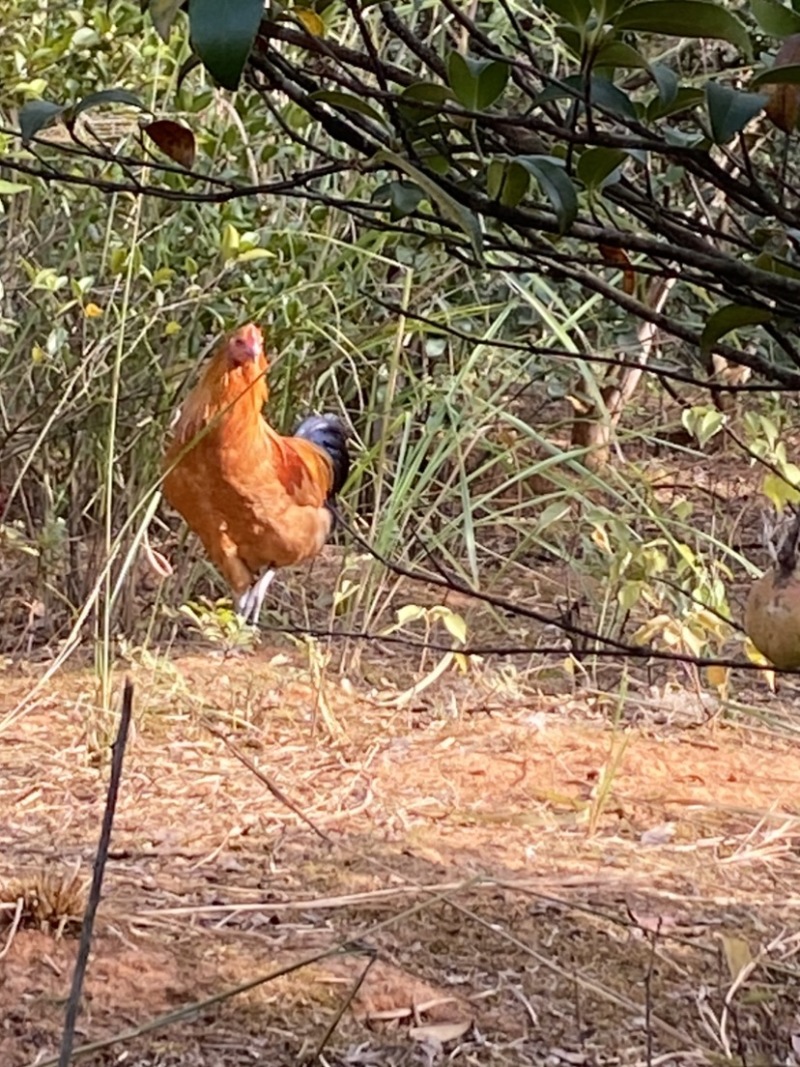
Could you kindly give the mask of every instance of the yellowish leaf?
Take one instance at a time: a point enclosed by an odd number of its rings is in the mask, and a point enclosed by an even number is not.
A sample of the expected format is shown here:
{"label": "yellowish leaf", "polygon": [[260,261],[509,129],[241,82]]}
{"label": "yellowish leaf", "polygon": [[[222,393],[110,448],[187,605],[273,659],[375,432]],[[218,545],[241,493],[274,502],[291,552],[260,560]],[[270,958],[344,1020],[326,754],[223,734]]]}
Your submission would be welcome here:
{"label": "yellowish leaf", "polygon": [[747,637],[744,642],[744,651],[749,661],[758,665],[765,665],[769,662],[765,656],[758,650],[749,637]]}
{"label": "yellowish leaf", "polygon": [[465,620],[461,615],[448,610],[446,614],[443,615],[442,620],[447,630],[452,637],[463,644],[466,644],[467,634],[467,628]]}
{"label": "yellowish leaf", "polygon": [[304,8],[292,8],[291,13],[303,26],[306,31],[313,36],[322,37],[325,35],[325,26],[321,17],[314,11]]}
{"label": "yellowish leaf", "polygon": [[770,472],[765,475],[762,486],[762,491],[775,506],[776,510],[780,512],[789,503],[800,503],[800,492],[776,473]]}
{"label": "yellowish leaf", "polygon": [[742,971],[752,963],[753,957],[748,943],[740,938],[723,934],[722,939],[723,948],[731,980],[736,980]]}
{"label": "yellowish leaf", "polygon": [[181,331],[181,326],[176,320],[172,320],[167,323],[164,329],[164,335],[168,337],[175,335]]}
{"label": "yellowish leaf", "polygon": [[155,271],[152,277],[152,285],[168,284],[173,278],[175,274],[175,270],[172,267],[162,266]]}
{"label": "yellowish leaf", "polygon": [[706,675],[708,683],[719,690],[724,690],[727,685],[730,672],[728,668],[717,666],[711,666],[707,668]]}
{"label": "yellowish leaf", "polygon": [[31,350],[31,360],[34,364],[38,364],[44,361],[45,357],[45,353],[41,346],[34,344]]}
{"label": "yellowish leaf", "polygon": [[641,626],[637,630],[632,636],[633,643],[638,644],[649,644],[657,634],[661,632],[667,627],[671,625],[673,621],[669,615],[663,613],[656,616]]}
{"label": "yellowish leaf", "polygon": [[602,525],[595,525],[591,534],[591,539],[600,550],[608,554],[612,553],[611,547],[606,530]]}
{"label": "yellowish leaf", "polygon": [[221,251],[223,260],[228,261],[236,258],[239,249],[240,241],[239,231],[231,223],[226,223],[223,227],[221,239]]}
{"label": "yellowish leaf", "polygon": [[84,306],[84,314],[86,318],[96,318],[102,316],[103,310],[96,303],[91,302]]}

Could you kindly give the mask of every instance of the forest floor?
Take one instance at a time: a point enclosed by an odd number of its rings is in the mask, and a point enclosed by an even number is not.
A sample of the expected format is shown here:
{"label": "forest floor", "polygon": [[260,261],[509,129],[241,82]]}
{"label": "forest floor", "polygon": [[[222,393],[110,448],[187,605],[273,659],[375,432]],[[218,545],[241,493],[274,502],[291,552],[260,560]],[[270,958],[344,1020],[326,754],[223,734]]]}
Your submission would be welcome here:
{"label": "forest floor", "polygon": [[[391,686],[376,667],[369,685],[328,669],[311,672],[305,655],[266,644],[236,656],[190,648],[164,659],[148,656],[127,664],[135,689],[134,719],[75,1045],[97,1045],[77,1062],[142,1067],[280,1067],[306,1059],[329,1065],[530,1064],[548,1065],[789,1065],[800,1062],[800,765],[795,744],[797,692],[789,683],[776,698],[756,676],[739,680],[738,697],[754,714],[734,717],[685,680],[589,682],[483,663],[464,675],[452,668],[421,693]],[[107,787],[109,746],[115,725],[97,709],[92,671],[70,668],[36,689],[36,671],[7,662],[2,678],[0,766],[0,874],[4,918],[0,930],[0,1065],[14,1067],[45,1063],[56,1055]],[[266,787],[264,775],[304,814],[302,819]]]}
{"label": "forest floor", "polygon": [[[443,602],[464,614],[470,641],[525,644],[526,655],[474,658],[465,674],[451,657],[421,659],[378,640],[365,647],[294,641],[265,632],[259,646],[234,653],[196,643],[161,648],[117,646],[115,709],[124,675],[134,682],[134,717],[76,1037],[81,1064],[135,1067],[280,1067],[306,1060],[333,1067],[430,1067],[434,1064],[564,1067],[797,1067],[800,1063],[800,683],[786,676],[776,696],[759,674],[736,670],[724,682],[680,664],[625,662],[541,654],[541,646],[565,647],[562,633],[446,594]],[[0,668],[0,1067],[54,1063],[105,802],[116,715],[103,712],[91,663],[74,660],[48,678],[58,641],[36,657],[26,628]],[[698,497],[697,521],[752,560],[760,545],[758,471],[713,458],[658,492]],[[551,615],[565,595],[598,608],[603,584],[571,569],[533,559],[503,594]],[[387,579],[381,619],[391,619],[398,604],[439,605],[442,590],[405,587]],[[741,572],[725,579],[735,617],[740,617],[749,578]],[[5,603],[30,599],[16,570]],[[337,576],[315,570],[317,589],[333,589]],[[735,633],[721,653],[742,657],[741,636]],[[143,620],[158,606],[135,606]],[[181,603],[174,583],[165,603]]]}

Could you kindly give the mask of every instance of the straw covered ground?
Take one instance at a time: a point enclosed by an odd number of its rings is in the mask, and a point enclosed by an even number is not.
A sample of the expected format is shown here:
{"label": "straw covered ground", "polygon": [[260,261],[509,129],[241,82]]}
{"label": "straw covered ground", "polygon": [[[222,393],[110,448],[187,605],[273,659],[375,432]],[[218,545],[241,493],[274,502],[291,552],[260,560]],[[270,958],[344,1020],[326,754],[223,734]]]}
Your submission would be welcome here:
{"label": "straw covered ground", "polygon": [[[554,693],[538,676],[484,665],[465,676],[450,670],[421,694],[393,690],[376,672],[371,690],[331,671],[311,672],[301,654],[266,646],[237,657],[194,650],[164,661],[149,657],[129,666],[135,689],[134,720],[75,1044],[93,1047],[79,1062],[147,1067],[234,1067],[293,1064],[308,1056],[330,1065],[529,1064],[777,1065],[800,1062],[800,891],[800,766],[790,730],[732,724],[675,683],[631,683],[622,713],[590,688]],[[49,1063],[56,1054],[108,780],[108,746],[115,726],[96,709],[91,672],[72,669],[31,693],[36,677],[10,665],[3,676],[0,788],[0,873],[4,909],[0,943],[0,1063],[7,1067]],[[776,700],[755,680],[748,698],[790,724],[794,691],[789,685]]]}

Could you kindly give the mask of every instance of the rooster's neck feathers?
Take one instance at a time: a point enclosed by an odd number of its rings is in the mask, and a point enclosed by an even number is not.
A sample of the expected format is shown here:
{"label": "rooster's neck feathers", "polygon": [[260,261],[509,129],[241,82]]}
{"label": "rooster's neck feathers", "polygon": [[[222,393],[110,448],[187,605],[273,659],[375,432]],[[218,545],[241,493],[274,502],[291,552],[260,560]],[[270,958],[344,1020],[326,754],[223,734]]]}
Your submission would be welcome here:
{"label": "rooster's neck feathers", "polygon": [[200,381],[185,402],[177,429],[177,434],[182,444],[186,444],[197,434],[216,421],[227,429],[245,429],[246,423],[252,427],[254,421],[266,427],[262,414],[262,410],[268,398],[268,388],[266,380],[267,363],[264,357],[244,366],[231,366],[228,356],[227,345],[224,341],[212,355],[211,361]]}

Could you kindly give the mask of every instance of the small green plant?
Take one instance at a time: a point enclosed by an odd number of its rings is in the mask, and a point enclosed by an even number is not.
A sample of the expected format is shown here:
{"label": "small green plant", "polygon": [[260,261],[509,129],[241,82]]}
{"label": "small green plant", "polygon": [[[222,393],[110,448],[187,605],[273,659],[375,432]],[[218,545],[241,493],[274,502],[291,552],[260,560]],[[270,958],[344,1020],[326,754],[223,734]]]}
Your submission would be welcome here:
{"label": "small green plant", "polygon": [[215,601],[203,598],[181,605],[177,612],[167,609],[171,615],[179,615],[189,620],[190,629],[208,642],[221,648],[225,652],[250,648],[256,643],[258,632],[256,627],[244,623],[232,606],[229,598],[221,598]]}
{"label": "small green plant", "polygon": [[773,416],[757,412],[747,412],[744,422],[748,445],[753,455],[765,461],[769,466],[765,468],[762,483],[762,491],[779,515],[787,505],[800,503],[800,467],[788,458],[786,444],[781,435],[785,431],[786,415]]}

